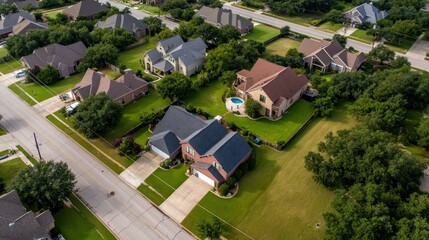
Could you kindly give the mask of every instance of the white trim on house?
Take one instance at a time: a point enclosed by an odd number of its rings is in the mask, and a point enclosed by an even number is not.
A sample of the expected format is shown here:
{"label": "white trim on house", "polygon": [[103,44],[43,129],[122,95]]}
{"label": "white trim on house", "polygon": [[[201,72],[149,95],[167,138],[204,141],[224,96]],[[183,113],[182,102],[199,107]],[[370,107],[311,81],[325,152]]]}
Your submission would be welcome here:
{"label": "white trim on house", "polygon": [[157,154],[165,159],[170,158],[170,156],[169,155],[165,153],[161,150],[152,145],[150,145],[151,150]]}
{"label": "white trim on house", "polygon": [[213,180],[204,174],[199,171],[195,169],[193,169],[193,175],[197,177],[202,180],[208,184],[213,187],[215,186],[215,184],[214,180]]}

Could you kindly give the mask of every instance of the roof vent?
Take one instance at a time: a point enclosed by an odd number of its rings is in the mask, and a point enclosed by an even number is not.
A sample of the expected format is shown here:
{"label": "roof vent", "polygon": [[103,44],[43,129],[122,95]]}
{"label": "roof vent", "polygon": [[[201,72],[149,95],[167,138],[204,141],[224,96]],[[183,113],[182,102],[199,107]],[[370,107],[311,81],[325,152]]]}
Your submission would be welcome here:
{"label": "roof vent", "polygon": [[15,222],[11,222],[10,224],[9,222],[9,226],[10,228],[14,226],[15,224]]}

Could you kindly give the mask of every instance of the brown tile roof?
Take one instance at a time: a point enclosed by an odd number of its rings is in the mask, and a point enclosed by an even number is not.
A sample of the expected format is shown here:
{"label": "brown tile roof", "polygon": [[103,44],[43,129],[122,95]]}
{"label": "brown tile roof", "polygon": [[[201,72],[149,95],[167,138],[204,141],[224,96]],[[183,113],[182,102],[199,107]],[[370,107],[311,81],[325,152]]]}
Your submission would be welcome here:
{"label": "brown tile roof", "polygon": [[302,87],[307,85],[308,80],[305,75],[298,75],[289,67],[285,67],[275,64],[263,59],[258,59],[257,61],[250,71],[246,72],[248,76],[252,77],[252,85],[246,86],[244,82],[238,86],[239,90],[240,88],[244,91],[248,92],[253,91],[258,89],[262,89],[267,95],[274,104],[281,98],[288,99],[294,96]]}
{"label": "brown tile roof", "polygon": [[91,17],[102,11],[107,11],[108,9],[97,1],[91,0],[82,0],[76,4],[64,10],[64,13],[70,16],[77,18],[78,16]]}

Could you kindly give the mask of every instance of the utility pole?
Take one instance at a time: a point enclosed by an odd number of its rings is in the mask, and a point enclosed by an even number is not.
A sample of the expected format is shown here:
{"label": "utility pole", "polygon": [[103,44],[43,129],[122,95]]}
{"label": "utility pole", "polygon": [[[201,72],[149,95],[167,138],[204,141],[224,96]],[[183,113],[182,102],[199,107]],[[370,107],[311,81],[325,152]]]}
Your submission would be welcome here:
{"label": "utility pole", "polygon": [[35,142],[37,150],[39,155],[39,159],[42,160],[42,158],[39,147],[36,136],[37,135],[33,132]]}

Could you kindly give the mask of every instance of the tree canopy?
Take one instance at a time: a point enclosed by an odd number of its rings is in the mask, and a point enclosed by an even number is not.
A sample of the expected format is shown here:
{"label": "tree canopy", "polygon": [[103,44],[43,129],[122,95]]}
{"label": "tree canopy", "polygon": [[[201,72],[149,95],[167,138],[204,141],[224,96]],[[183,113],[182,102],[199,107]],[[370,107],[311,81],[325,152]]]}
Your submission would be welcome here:
{"label": "tree canopy", "polygon": [[191,88],[192,82],[190,78],[178,72],[175,72],[171,74],[164,77],[160,83],[158,84],[157,89],[160,94],[163,98],[167,98],[171,100],[172,101],[176,100],[181,99],[188,95]]}

